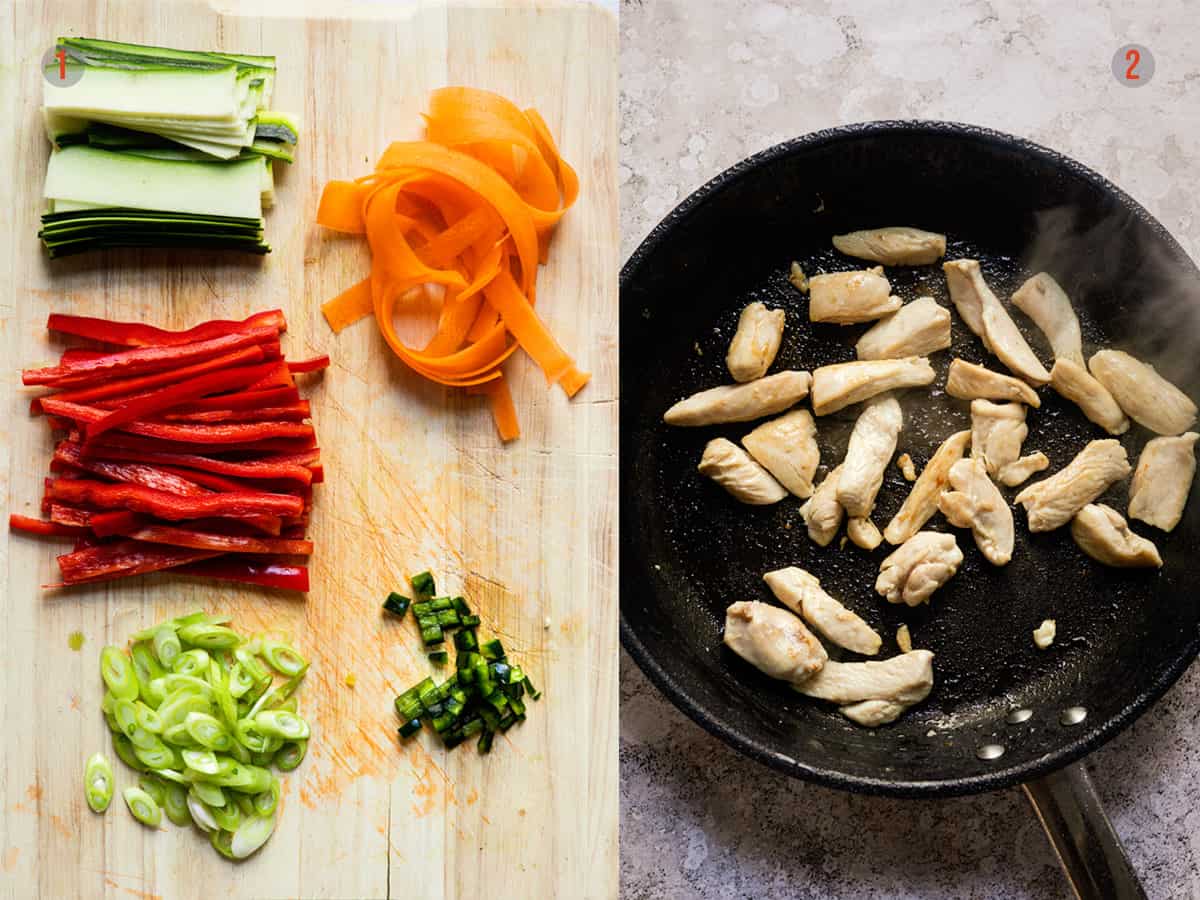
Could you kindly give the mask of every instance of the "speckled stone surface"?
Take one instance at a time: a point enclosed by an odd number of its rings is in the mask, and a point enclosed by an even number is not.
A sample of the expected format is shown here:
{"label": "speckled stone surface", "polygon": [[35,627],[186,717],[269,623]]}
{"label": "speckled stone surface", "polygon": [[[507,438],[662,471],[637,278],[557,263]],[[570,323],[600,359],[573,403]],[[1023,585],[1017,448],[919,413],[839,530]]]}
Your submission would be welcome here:
{"label": "speckled stone surface", "polygon": [[[848,122],[885,118],[940,118],[977,123],[1024,136],[1069,154],[1115,181],[1156,215],[1195,258],[1200,252],[1200,221],[1194,211],[1200,189],[1200,4],[1188,0],[1054,3],[917,0],[770,3],[757,0],[624,0],[621,9],[621,225],[626,257],[656,222],[692,190],[739,159],[795,135]],[[847,795],[788,779],[737,755],[675,710],[624,656],[621,675],[621,866],[623,895],[628,898],[1055,898],[1069,895],[1051,851],[1019,790],[948,801],[901,801]],[[1200,667],[1196,667],[1131,729],[1091,757],[1087,764],[1152,898],[1200,898]],[[1115,82],[1109,65],[1116,49],[1129,42],[1148,46],[1156,58],[1155,78],[1143,88],[1128,89]]]}

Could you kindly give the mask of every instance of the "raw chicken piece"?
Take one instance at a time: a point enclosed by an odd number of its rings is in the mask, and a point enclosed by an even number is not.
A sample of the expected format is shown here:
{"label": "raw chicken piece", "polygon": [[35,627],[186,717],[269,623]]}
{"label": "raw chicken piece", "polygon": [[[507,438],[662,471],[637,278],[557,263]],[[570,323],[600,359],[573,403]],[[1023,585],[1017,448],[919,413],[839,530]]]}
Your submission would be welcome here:
{"label": "raw chicken piece", "polygon": [[1154,543],[1131,531],[1125,519],[1115,510],[1103,504],[1088,504],[1076,514],[1071,523],[1071,533],[1077,544],[1088,556],[1106,565],[1125,568],[1160,567],[1164,564]]}
{"label": "raw chicken piece", "polygon": [[876,727],[893,722],[912,705],[883,700],[867,700],[854,704],[841,707],[839,711],[850,720],[865,727]]}
{"label": "raw chicken piece", "polygon": [[738,500],[749,505],[767,505],[775,503],[787,496],[787,491],[771,476],[769,472],[757,463],[742,449],[725,438],[716,438],[707,443],[697,471],[711,478]]}
{"label": "raw chicken piece", "polygon": [[1020,457],[1021,446],[1028,432],[1025,422],[1025,406],[1018,403],[995,404],[986,400],[974,400],[971,404],[972,427],[971,455],[984,461],[988,474],[1006,486],[1015,486],[1026,480],[1031,475],[1048,467],[1049,461],[1041,451],[1024,458]]}
{"label": "raw chicken piece", "polygon": [[1038,649],[1043,650],[1048,649],[1054,642],[1056,635],[1056,621],[1052,619],[1045,619],[1038,628],[1033,631],[1033,640]]}
{"label": "raw chicken piece", "polygon": [[1065,467],[1053,475],[1027,487],[1016,496],[1015,503],[1025,505],[1030,532],[1049,531],[1067,524],[1078,511],[1101,495],[1110,485],[1127,476],[1131,470],[1124,447],[1115,439],[1093,440]]}
{"label": "raw chicken piece", "polygon": [[854,361],[820,367],[813,373],[812,394],[813,412],[819,416],[831,413],[853,404],[876,396],[889,390],[928,385],[935,379],[934,371],[926,357],[911,357],[898,360]]}
{"label": "raw chicken piece", "polygon": [[1058,359],[1051,370],[1051,386],[1063,397],[1075,403],[1089,420],[1103,428],[1111,434],[1118,435],[1125,433],[1130,428],[1130,422],[1110,392],[1082,364],[1069,359]]}
{"label": "raw chicken piece", "polygon": [[952,466],[962,459],[972,434],[965,430],[952,435],[943,442],[918,477],[903,505],[883,531],[885,539],[893,545],[903,544],[915,535],[937,511],[939,498],[949,483],[949,473]]}
{"label": "raw chicken piece", "polygon": [[978,262],[969,258],[947,262],[943,264],[952,301],[967,325],[983,339],[986,348],[994,354],[1015,374],[1036,386],[1047,383],[1050,377],[1001,303],[984,281]]}
{"label": "raw chicken piece", "polygon": [[1130,517],[1144,522],[1164,531],[1171,531],[1180,521],[1189,495],[1196,468],[1194,447],[1200,435],[1190,432],[1177,437],[1160,437],[1150,440],[1143,449],[1133,475],[1128,512]]}
{"label": "raw chicken piece", "polygon": [[893,226],[874,229],[856,231],[833,237],[832,242],[836,249],[847,255],[887,265],[917,265],[933,263],[944,255],[946,250],[946,239],[945,235],[905,226]]}
{"label": "raw chicken piece", "polygon": [[823,482],[816,488],[812,495],[800,508],[800,513],[806,524],[809,537],[820,546],[828,546],[836,535],[842,521],[844,511],[837,500],[838,484],[842,469],[840,465],[827,475]]}
{"label": "raw chicken piece", "polygon": [[850,541],[862,549],[873,550],[882,543],[883,538],[878,528],[869,517],[852,517],[847,520],[847,535]]}
{"label": "raw chicken piece", "polygon": [[784,411],[794,405],[808,395],[812,377],[808,372],[787,370],[743,384],[725,385],[702,391],[676,403],[663,416],[665,424],[680,426],[701,426],[724,423],[749,421]]}
{"label": "raw chicken piece", "polygon": [[1167,435],[1178,435],[1190,428],[1196,421],[1197,407],[1187,395],[1156,372],[1153,367],[1121,351],[1103,350],[1093,355],[1088,363],[1091,372],[1109,391],[1126,414],[1135,421],[1158,434]]}
{"label": "raw chicken piece", "polygon": [[764,580],[777,599],[807,622],[829,641],[848,650],[869,656],[878,653],[882,643],[881,637],[861,618],[823,590],[818,579],[806,570],[796,567],[788,567],[764,574]]}
{"label": "raw chicken piece", "polygon": [[741,311],[737,329],[731,341],[726,358],[727,367],[736,382],[748,382],[762,377],[774,360],[779,348],[784,328],[785,314],[783,309],[769,310],[762,302],[752,302]]}
{"label": "raw chicken piece", "polygon": [[887,467],[895,451],[903,422],[902,410],[894,396],[888,394],[876,397],[865,404],[850,436],[837,491],[837,500],[848,516],[863,518],[870,516]]}
{"label": "raw chicken piece", "polygon": [[883,560],[875,586],[876,592],[894,604],[904,603],[911,607],[928,602],[932,594],[954,575],[964,558],[953,534],[923,531],[913,536]]}
{"label": "raw chicken piece", "polygon": [[868,270],[829,273],[810,277],[808,281],[810,302],[809,315],[811,321],[849,325],[873,320],[894,312],[902,306],[902,300],[890,295],[890,286],[881,266]]}
{"label": "raw chicken piece", "polygon": [[794,685],[795,690],[808,696],[844,705],[869,700],[883,700],[909,705],[919,702],[927,696],[933,686],[932,651],[919,649],[880,661],[853,662],[845,663],[828,660],[820,671],[805,681]]}
{"label": "raw chicken piece", "polygon": [[1012,296],[1012,302],[1030,318],[1045,335],[1050,343],[1056,360],[1069,360],[1082,365],[1083,361],[1080,325],[1069,298],[1054,278],[1047,273],[1041,272],[1028,279]]}
{"label": "raw chicken piece", "polygon": [[820,642],[805,626],[802,621],[790,612],[755,600],[732,603],[727,610],[723,642],[741,657],[771,677],[796,683],[808,679],[826,664],[827,654]]}
{"label": "raw chicken piece", "polygon": [[925,296],[905,305],[893,314],[881,320],[862,335],[856,344],[856,356],[861,360],[894,359],[925,355],[951,347],[951,316],[949,311],[941,306],[933,298]]}
{"label": "raw chicken piece", "polygon": [[961,399],[981,399],[1017,401],[1036,408],[1040,407],[1040,399],[1035,391],[1025,382],[972,363],[956,358],[951,362],[948,372],[946,390],[949,395]]}
{"label": "raw chicken piece", "polygon": [[760,425],[742,438],[742,444],[754,459],[765,468],[786,488],[797,497],[808,498],[813,494],[813,476],[819,464],[820,453],[816,438],[816,430],[811,414],[806,410],[794,410],[780,417]]}
{"label": "raw chicken piece", "polygon": [[1014,529],[1012,512],[998,489],[988,476],[982,460],[974,458],[958,460],[950,469],[950,484],[953,489],[939,496],[939,507],[953,526],[971,529],[977,546],[989,562],[998,566],[1006,565],[1011,559],[1014,545]]}

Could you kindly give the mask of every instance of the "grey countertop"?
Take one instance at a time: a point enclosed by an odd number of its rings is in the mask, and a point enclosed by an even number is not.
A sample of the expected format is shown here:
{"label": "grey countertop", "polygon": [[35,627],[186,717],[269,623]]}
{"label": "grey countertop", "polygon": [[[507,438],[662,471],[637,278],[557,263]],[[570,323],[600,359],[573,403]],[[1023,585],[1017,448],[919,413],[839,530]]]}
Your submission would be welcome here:
{"label": "grey countertop", "polygon": [[[696,187],[741,158],[792,136],[848,122],[890,118],[935,118],[972,122],[1015,133],[1064,152],[1111,178],[1147,207],[1196,258],[1200,249],[1200,221],[1194,213],[1200,175],[1200,5],[1189,0],[1076,2],[916,0],[770,3],[759,0],[624,0],[621,9],[621,227],[626,257],[656,222]],[[626,898],[856,897],[1046,898],[1067,896],[1067,887],[1031,810],[1019,790],[946,801],[904,801],[847,795],[791,780],[739,756],[681,715],[624,655],[621,670],[621,889]],[[1200,667],[1193,667],[1147,715],[1086,762],[1152,898],[1200,897],[1200,725]],[[1150,47],[1157,65],[1152,81],[1137,90],[1118,85],[1109,66],[1115,50],[1128,42]]]}

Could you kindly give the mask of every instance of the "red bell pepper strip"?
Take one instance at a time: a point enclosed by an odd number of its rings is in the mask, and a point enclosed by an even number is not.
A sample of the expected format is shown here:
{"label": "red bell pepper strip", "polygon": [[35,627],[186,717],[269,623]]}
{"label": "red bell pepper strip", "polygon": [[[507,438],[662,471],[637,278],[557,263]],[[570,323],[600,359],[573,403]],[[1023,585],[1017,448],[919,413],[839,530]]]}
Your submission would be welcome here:
{"label": "red bell pepper strip", "polygon": [[322,355],[308,360],[300,361],[289,361],[287,365],[290,372],[294,374],[310,373],[322,370],[328,367],[331,361],[329,355]]}
{"label": "red bell pepper strip", "polygon": [[263,390],[249,390],[225,394],[218,397],[205,398],[186,404],[173,412],[179,413],[199,412],[208,410],[247,409],[285,405],[301,402],[299,391],[294,387],[277,387]]}
{"label": "red bell pepper strip", "polygon": [[109,412],[97,420],[88,424],[85,431],[89,440],[110,429],[212,394],[241,389],[259,379],[275,366],[274,362],[261,365],[228,368],[181,380],[135,398],[127,398],[120,407]]}
{"label": "red bell pepper strip", "polygon": [[295,380],[285,362],[279,366],[277,370],[257,383],[250,386],[250,390],[262,390],[281,387],[295,387]]}
{"label": "red bell pepper strip", "polygon": [[97,537],[107,537],[124,533],[128,530],[135,529],[146,520],[138,514],[125,510],[94,512],[88,518],[90,528]]}
{"label": "red bell pepper strip", "polygon": [[277,333],[286,331],[286,321],[282,310],[270,310],[255,314],[242,321],[217,320],[206,322],[183,331],[172,331],[138,323],[126,323],[90,317],[50,314],[47,324],[48,330],[82,337],[110,344],[126,346],[170,346],[197,342],[257,327],[274,327]]}
{"label": "red bell pepper strip", "polygon": [[[98,448],[116,448],[189,454],[202,454],[208,456],[230,453],[241,454],[246,453],[295,454],[317,449],[315,437],[301,438],[282,438],[226,444],[202,444],[152,439],[118,431],[107,433],[85,447],[85,454],[91,454]],[[83,433],[72,426],[67,435],[68,439],[75,443],[83,444]]]}
{"label": "red bell pepper strip", "polygon": [[260,492],[214,493],[195,496],[180,496],[134,484],[114,484],[85,480],[56,479],[49,485],[47,493],[51,500],[89,504],[105,509],[127,509],[148,514],[171,521],[207,517],[246,518],[261,515],[289,516],[302,514],[304,507],[303,500],[293,496]]}
{"label": "red bell pepper strip", "polygon": [[311,409],[308,401],[299,401],[285,406],[238,409],[213,409],[181,413],[173,411],[160,415],[159,420],[170,422],[185,422],[205,424],[253,421],[301,421],[311,418]]}
{"label": "red bell pepper strip", "polygon": [[210,492],[196,482],[183,476],[166,471],[158,467],[138,462],[118,462],[84,457],[79,445],[61,441],[55,450],[54,459],[82,470],[116,481],[140,485],[157,490],[182,496],[198,496]]}
{"label": "red bell pepper strip", "polygon": [[91,360],[108,355],[113,351],[107,350],[91,350],[83,348],[69,348],[63,352],[60,358],[60,365],[70,364],[85,360]]}
{"label": "red bell pepper strip", "polygon": [[277,338],[278,332],[273,328],[255,328],[239,333],[234,333],[191,344],[162,347],[143,347],[49,368],[25,370],[21,376],[25,385],[41,385],[64,386],[96,382],[118,376],[142,374],[181,367],[245,347],[266,343]]}
{"label": "red bell pepper strip", "polygon": [[91,518],[95,513],[91,510],[68,505],[49,502],[47,506],[47,512],[52,522],[69,527],[90,528]]}
{"label": "red bell pepper strip", "polygon": [[211,532],[191,527],[183,527],[135,522],[131,524],[124,522],[116,525],[112,532],[132,539],[152,543],[203,550],[232,553],[295,555],[310,556],[313,551],[312,541],[234,535]]}
{"label": "red bell pepper strip", "polygon": [[[312,479],[311,470],[307,467],[289,462],[276,462],[270,459],[239,461],[217,459],[201,455],[133,449],[128,451],[120,447],[105,447],[101,446],[80,451],[83,459],[90,458],[136,462],[193,469],[238,478],[291,480],[309,484]],[[79,449],[79,444],[72,444],[75,448]]]}
{"label": "red bell pepper strip", "polygon": [[[264,422],[205,425],[201,424],[176,424],[136,420],[118,424],[120,430],[145,436],[186,443],[225,444],[253,442],[277,438],[312,438],[314,434],[312,425],[290,422]],[[52,396],[41,399],[43,408],[52,413],[69,417],[80,423],[89,424],[102,420],[106,415],[106,411],[89,406],[61,401]]]}
{"label": "red bell pepper strip", "polygon": [[204,562],[187,564],[175,569],[179,573],[252,584],[286,590],[305,592],[309,591],[309,576],[307,567],[282,564],[274,562],[225,557]]}
{"label": "red bell pepper strip", "polygon": [[82,526],[66,525],[13,513],[9,515],[9,529],[44,536],[73,537],[79,537],[88,534],[88,529]]}
{"label": "red bell pepper strip", "polygon": [[[272,351],[271,345],[260,345],[242,349],[178,369],[128,378],[109,380],[95,386],[77,390],[63,391],[53,395],[56,399],[69,402],[90,404],[105,408],[117,408],[129,398],[138,396],[157,387],[211,372],[243,365],[252,365],[269,358]],[[34,401],[40,409],[40,398]]]}
{"label": "red bell pepper strip", "polygon": [[219,554],[214,552],[185,548],[169,547],[129,540],[91,546],[57,557],[64,584],[76,584],[108,580],[162,570],[211,558]]}

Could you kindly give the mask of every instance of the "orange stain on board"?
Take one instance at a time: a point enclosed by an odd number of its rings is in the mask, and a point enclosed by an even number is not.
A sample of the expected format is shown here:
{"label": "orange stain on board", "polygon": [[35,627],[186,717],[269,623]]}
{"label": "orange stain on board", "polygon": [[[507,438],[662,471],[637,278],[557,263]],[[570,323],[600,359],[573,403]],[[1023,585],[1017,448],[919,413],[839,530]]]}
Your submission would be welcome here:
{"label": "orange stain on board", "polygon": [[20,848],[16,847],[10,847],[4,853],[2,859],[0,859],[0,867],[6,872],[10,872],[16,867],[20,853]]}
{"label": "orange stain on board", "polygon": [[64,820],[60,816],[51,814],[50,818],[50,822],[60,835],[68,839],[74,836],[73,832]]}
{"label": "orange stain on board", "polygon": [[144,891],[126,887],[122,889],[127,893],[141,900],[162,900],[162,895],[155,893]]}
{"label": "orange stain on board", "polygon": [[26,795],[29,800],[36,802],[41,799],[43,792],[42,788],[36,783],[29,785],[26,789]]}
{"label": "orange stain on board", "polygon": [[474,787],[472,789],[466,798],[466,802],[468,806],[473,805],[478,799],[478,792]]}

